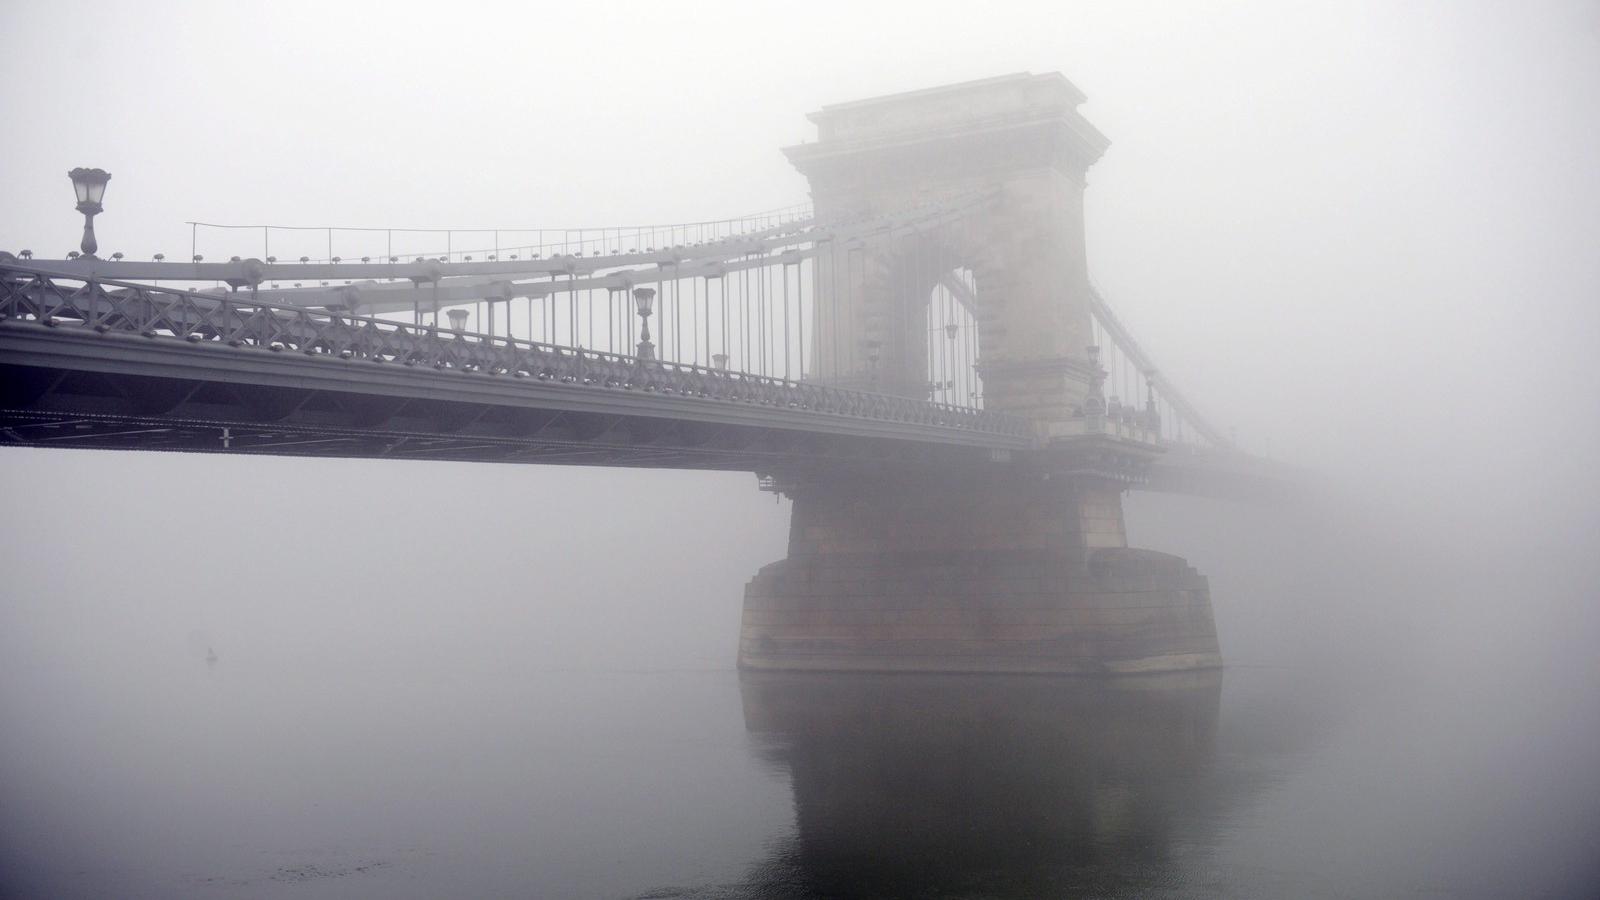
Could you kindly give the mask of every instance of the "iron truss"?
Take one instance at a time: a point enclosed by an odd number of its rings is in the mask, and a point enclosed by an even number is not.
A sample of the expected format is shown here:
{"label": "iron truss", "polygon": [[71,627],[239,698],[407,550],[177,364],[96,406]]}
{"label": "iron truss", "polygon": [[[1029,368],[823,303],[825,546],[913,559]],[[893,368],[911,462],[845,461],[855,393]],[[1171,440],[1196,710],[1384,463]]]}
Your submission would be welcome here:
{"label": "iron truss", "polygon": [[346,456],[377,456],[761,470],[777,459],[794,457],[938,463],[983,458],[991,449],[1025,449],[1035,445],[1031,424],[1020,417],[796,381],[307,309],[254,302],[245,295],[207,295],[115,281],[71,281],[30,267],[4,264],[0,266],[0,419],[5,443]]}

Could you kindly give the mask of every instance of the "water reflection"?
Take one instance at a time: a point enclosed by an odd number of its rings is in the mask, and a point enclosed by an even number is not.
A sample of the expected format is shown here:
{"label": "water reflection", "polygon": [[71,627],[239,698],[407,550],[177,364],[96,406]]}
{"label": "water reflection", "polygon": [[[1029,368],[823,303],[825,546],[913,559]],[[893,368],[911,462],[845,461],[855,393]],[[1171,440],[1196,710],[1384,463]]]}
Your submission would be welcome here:
{"label": "water reflection", "polygon": [[792,782],[796,835],[753,868],[746,893],[769,898],[853,896],[904,897],[947,896],[1026,897],[1079,891],[1125,893],[1159,885],[1171,889],[1180,868],[1169,863],[1185,849],[1173,839],[1176,820],[1212,803],[1207,777],[1215,751],[1222,674],[1214,672],[1111,681],[1006,677],[882,676],[746,673],[741,682],[746,726],[762,760],[786,773]]}

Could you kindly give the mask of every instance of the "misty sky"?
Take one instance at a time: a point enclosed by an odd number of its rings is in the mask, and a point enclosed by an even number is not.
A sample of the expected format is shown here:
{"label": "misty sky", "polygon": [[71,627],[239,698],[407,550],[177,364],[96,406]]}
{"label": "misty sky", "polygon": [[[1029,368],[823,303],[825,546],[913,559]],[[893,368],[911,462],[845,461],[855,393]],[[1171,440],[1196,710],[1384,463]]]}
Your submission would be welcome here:
{"label": "misty sky", "polygon": [[[189,221],[318,225],[582,225],[693,221],[803,201],[805,186],[776,148],[811,137],[805,114],[826,103],[1023,70],[1063,72],[1090,96],[1084,112],[1113,142],[1090,176],[1088,227],[1092,273],[1157,358],[1217,418],[1257,450],[1314,458],[1323,435],[1280,427],[1287,410],[1319,407],[1330,430],[1360,429],[1414,407],[1471,430],[1490,418],[1535,426],[1516,409],[1529,391],[1553,396],[1598,383],[1560,344],[1600,335],[1594,303],[1600,281],[1600,8],[1595,3],[1077,4],[894,4],[680,4],[12,3],[0,11],[8,49],[0,64],[1,106],[13,137],[0,150],[0,247],[58,256],[77,244],[66,168],[96,165],[114,172],[99,230],[103,252],[187,254]],[[212,258],[255,248],[210,246]]]}

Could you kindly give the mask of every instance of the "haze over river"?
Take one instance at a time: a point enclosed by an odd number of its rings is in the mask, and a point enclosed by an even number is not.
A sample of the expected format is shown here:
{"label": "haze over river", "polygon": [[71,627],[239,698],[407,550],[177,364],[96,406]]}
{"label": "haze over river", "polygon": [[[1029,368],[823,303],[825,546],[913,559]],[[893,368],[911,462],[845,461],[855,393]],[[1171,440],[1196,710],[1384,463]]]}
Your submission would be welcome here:
{"label": "haze over river", "polygon": [[[68,478],[47,489],[9,477],[7,493],[35,526],[13,532],[3,555],[11,593],[0,618],[0,895],[11,897],[539,897],[1593,897],[1600,860],[1600,796],[1587,583],[1570,572],[1516,592],[1482,568],[1436,566],[1424,551],[1361,557],[1331,529],[1199,501],[1135,496],[1128,504],[1137,542],[1185,553],[1211,576],[1229,669],[1170,678],[1111,680],[997,677],[740,675],[732,666],[740,581],[781,551],[784,513],[743,477],[572,470],[538,494],[586,534],[612,520],[604,548],[573,544],[544,522],[519,532],[526,510],[446,503],[526,471],[484,466],[409,466],[415,508],[439,511],[404,522],[378,517],[353,550],[318,516],[295,519],[295,495],[266,491],[237,508],[176,490],[161,515],[209,526],[195,539],[84,514],[118,491],[104,461],[141,483],[201,485],[250,465],[258,476],[309,481],[307,497],[380,497],[388,469],[343,463],[68,453],[51,458]],[[584,495],[619,497],[646,483],[657,491],[635,516],[563,503]],[[486,545],[432,537],[478,533]]]}
{"label": "haze over river", "polygon": [[[115,173],[95,223],[101,253],[131,260],[391,256],[401,227],[568,227],[717,220],[804,201],[809,182],[776,147],[821,146],[810,112],[855,100],[1019,72],[1062,72],[1089,97],[1080,112],[1113,142],[1086,178],[1083,243],[1004,242],[990,261],[1070,250],[1159,368],[1243,449],[1307,471],[1307,498],[1293,510],[1135,493],[1125,503],[1132,544],[1183,556],[1209,578],[1225,670],[1174,679],[743,677],[734,667],[744,582],[786,552],[789,507],[742,474],[63,450],[0,448],[0,899],[770,898],[1258,898],[1600,898],[1600,6],[1595,0],[1252,2],[505,3],[145,2],[2,0],[0,250],[50,260],[83,245],[66,171],[84,165]],[[1017,296],[1063,322],[1072,284],[1038,280]],[[460,231],[416,253],[506,251],[498,233]],[[211,228],[193,223],[370,227],[370,231]],[[30,403],[26,386],[0,377],[6,405]]]}

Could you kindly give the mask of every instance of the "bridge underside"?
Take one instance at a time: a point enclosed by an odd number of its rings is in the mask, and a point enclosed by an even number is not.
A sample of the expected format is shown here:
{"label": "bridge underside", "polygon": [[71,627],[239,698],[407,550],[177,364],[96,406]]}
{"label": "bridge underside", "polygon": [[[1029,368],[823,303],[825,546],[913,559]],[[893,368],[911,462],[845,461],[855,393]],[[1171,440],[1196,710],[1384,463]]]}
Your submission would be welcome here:
{"label": "bridge underside", "polygon": [[[752,422],[704,421],[548,405],[499,405],[258,383],[159,376],[125,376],[78,369],[0,364],[0,446],[193,452],[344,458],[403,459],[740,471],[769,474],[780,471],[818,473],[841,469],[868,471],[888,467],[956,471],[991,465],[997,455],[1022,460],[1041,451],[1004,446],[971,446],[898,438],[820,432]],[[1124,487],[1240,501],[1281,502],[1294,497],[1293,473],[1271,470],[1259,459],[1179,450],[1146,461],[1135,478],[1124,479]]]}
{"label": "bridge underside", "polygon": [[878,465],[967,466],[987,459],[987,449],[827,433],[747,423],[670,419],[621,411],[481,403],[230,381],[120,375],[0,364],[0,444],[41,447],[639,467],[765,472],[784,462],[802,460],[870,468]]}

